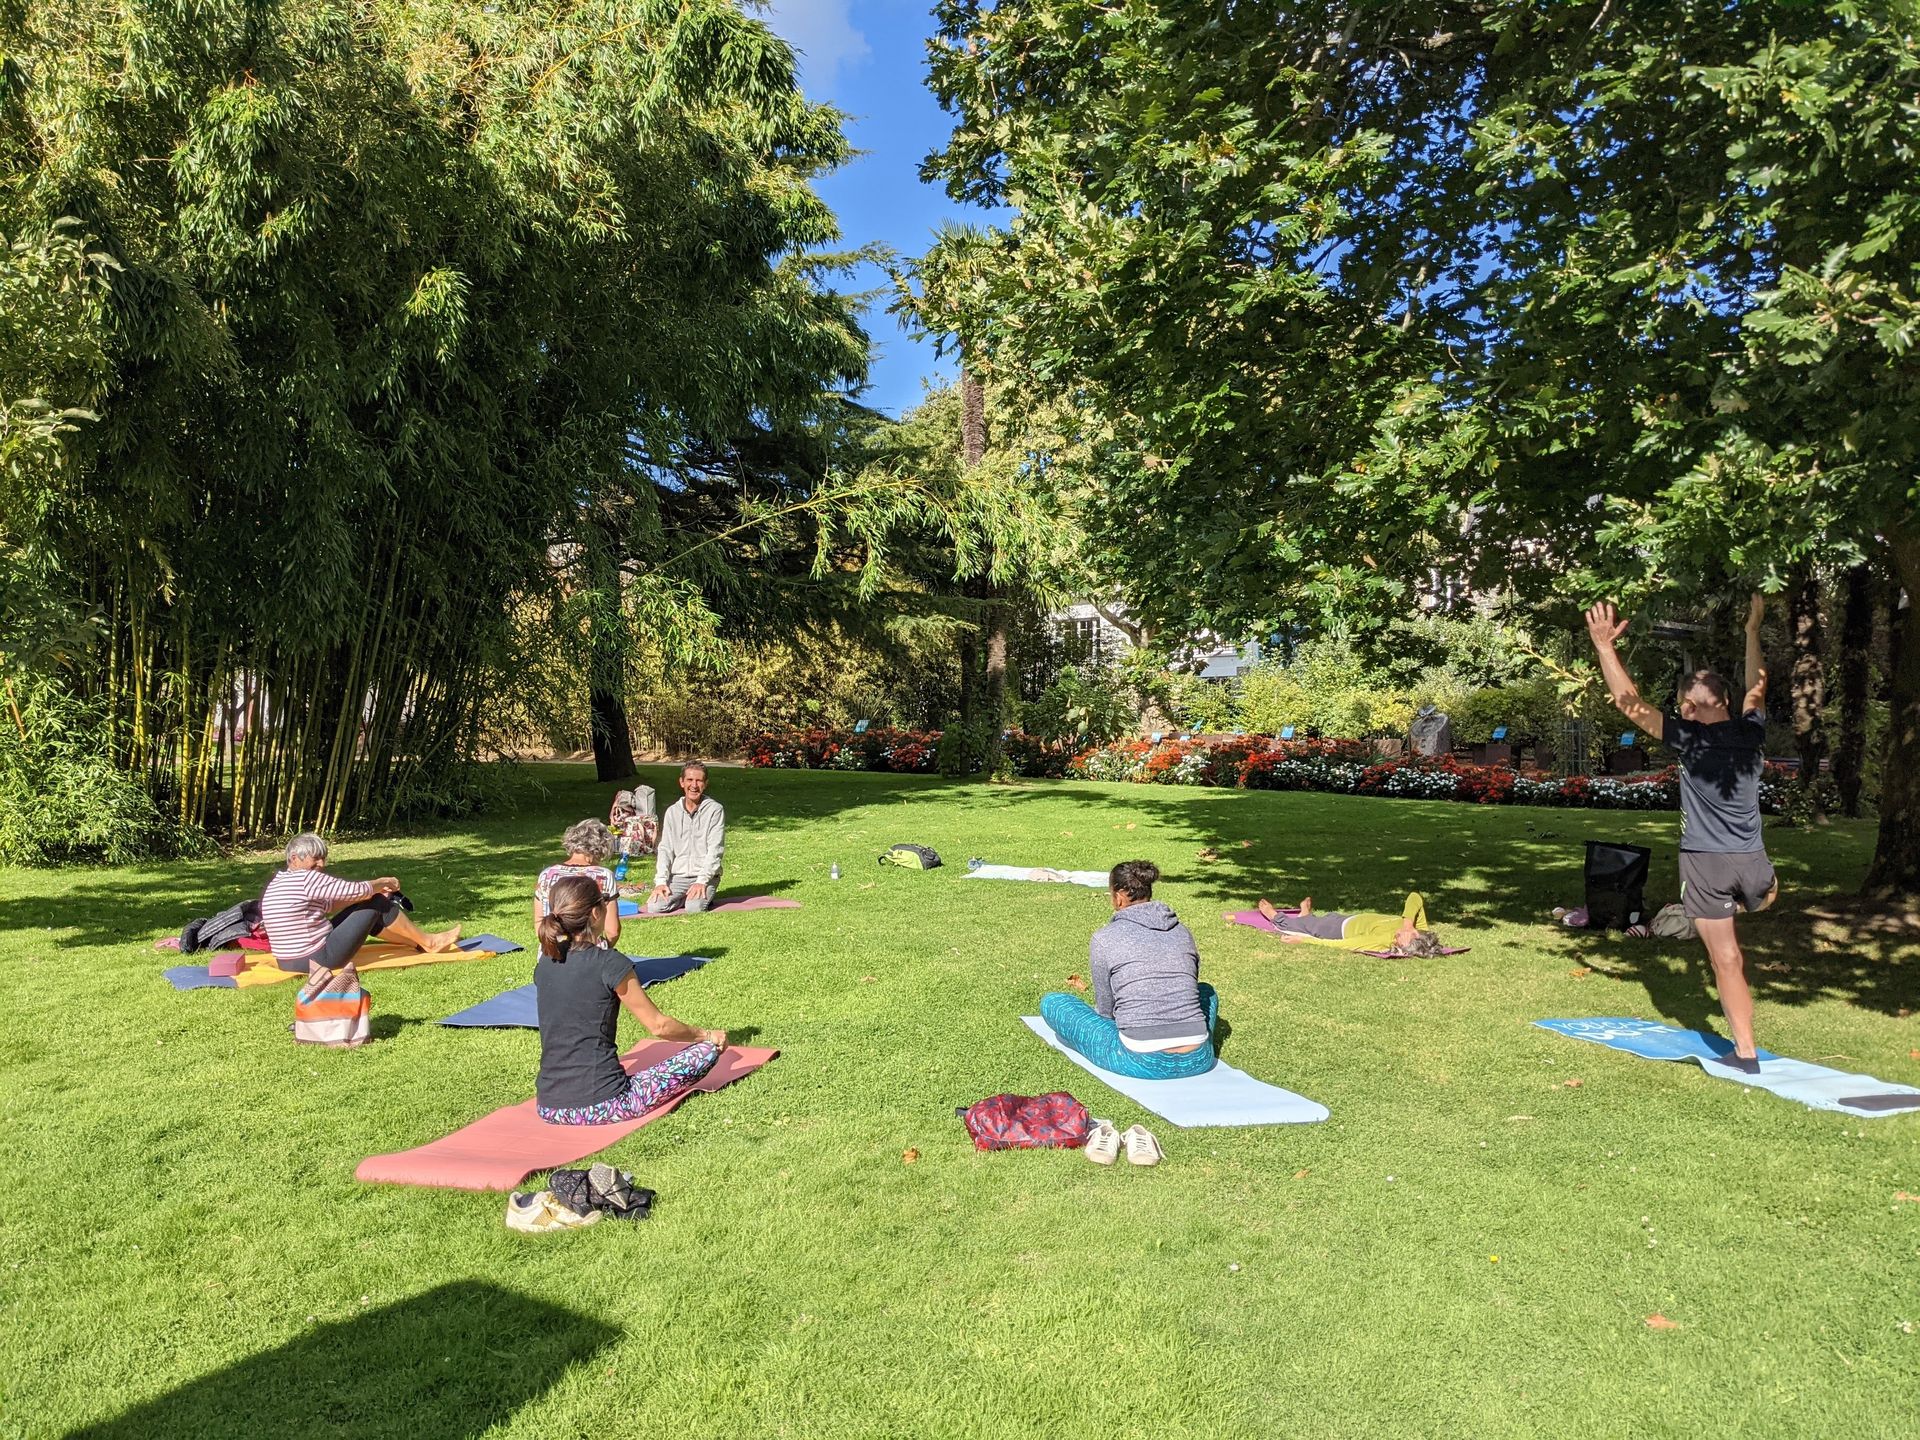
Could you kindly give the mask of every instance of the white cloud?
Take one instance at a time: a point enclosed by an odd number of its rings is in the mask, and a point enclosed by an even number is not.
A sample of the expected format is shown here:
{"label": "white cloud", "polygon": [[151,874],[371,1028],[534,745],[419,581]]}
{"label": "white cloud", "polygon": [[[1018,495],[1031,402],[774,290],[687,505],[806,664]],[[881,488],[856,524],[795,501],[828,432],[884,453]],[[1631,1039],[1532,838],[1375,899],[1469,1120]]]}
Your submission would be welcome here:
{"label": "white cloud", "polygon": [[799,53],[801,75],[808,93],[821,97],[832,91],[843,67],[861,61],[872,53],[865,36],[854,24],[851,15],[853,0],[764,0],[764,21]]}

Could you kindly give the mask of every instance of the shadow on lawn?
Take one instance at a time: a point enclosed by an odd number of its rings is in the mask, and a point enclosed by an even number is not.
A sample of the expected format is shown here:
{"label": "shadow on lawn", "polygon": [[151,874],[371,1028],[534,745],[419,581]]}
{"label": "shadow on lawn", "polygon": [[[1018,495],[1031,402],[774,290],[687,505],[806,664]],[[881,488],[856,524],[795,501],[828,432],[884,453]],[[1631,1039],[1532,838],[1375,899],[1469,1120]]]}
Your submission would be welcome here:
{"label": "shadow on lawn", "polygon": [[620,1330],[592,1318],[485,1283],[461,1280],[311,1331],[279,1347],[247,1358],[96,1426],[71,1432],[67,1440],[149,1440],[161,1436],[398,1436],[475,1435],[493,1428],[620,1336]]}

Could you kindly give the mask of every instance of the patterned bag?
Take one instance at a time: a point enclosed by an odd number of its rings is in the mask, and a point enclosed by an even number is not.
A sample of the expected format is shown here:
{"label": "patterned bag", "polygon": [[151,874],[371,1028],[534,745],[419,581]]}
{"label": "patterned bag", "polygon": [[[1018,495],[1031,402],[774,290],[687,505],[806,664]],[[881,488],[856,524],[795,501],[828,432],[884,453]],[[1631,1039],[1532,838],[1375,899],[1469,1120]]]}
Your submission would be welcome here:
{"label": "patterned bag", "polygon": [[978,1150],[996,1150],[1012,1148],[1081,1148],[1091,1132],[1091,1119],[1085,1107],[1067,1092],[1054,1092],[1035,1097],[1006,1094],[994,1095],[958,1112]]}
{"label": "patterned bag", "polygon": [[295,1041],[350,1048],[357,1047],[370,1039],[370,995],[363,989],[355,966],[351,962],[337,971],[319,967],[312,970],[296,998],[293,1030]]}

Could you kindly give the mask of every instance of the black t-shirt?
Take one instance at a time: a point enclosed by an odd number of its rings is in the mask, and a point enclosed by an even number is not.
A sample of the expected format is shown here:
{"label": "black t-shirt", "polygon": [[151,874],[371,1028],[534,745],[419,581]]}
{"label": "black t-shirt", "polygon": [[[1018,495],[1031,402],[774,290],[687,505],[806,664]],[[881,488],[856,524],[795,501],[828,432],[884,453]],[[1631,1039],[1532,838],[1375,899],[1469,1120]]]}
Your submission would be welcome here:
{"label": "black t-shirt", "polygon": [[1683,719],[1675,712],[1663,716],[1663,739],[1678,755],[1683,819],[1681,850],[1714,853],[1749,853],[1763,850],[1759,789],[1764,757],[1765,728],[1763,715],[1756,711],[1739,718],[1710,724]]}
{"label": "black t-shirt", "polygon": [[631,960],[609,947],[573,947],[562,962],[541,954],[534,971],[542,1059],[536,1084],[538,1105],[552,1109],[585,1108],[616,1097],[628,1087],[628,1078],[620,1063],[616,1035],[620,1003],[614,989],[636,975]]}

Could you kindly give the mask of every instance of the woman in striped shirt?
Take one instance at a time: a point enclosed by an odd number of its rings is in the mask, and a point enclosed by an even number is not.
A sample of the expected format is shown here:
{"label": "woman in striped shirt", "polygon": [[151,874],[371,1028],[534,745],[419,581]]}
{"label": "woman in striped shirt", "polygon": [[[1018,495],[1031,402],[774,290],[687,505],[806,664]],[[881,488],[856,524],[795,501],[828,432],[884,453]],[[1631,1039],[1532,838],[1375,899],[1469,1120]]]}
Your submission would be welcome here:
{"label": "woman in striped shirt", "polygon": [[304,972],[315,966],[337,970],[349,963],[373,934],[432,954],[454,947],[461,934],[458,926],[434,934],[421,931],[406,913],[398,894],[400,887],[397,877],[380,877],[370,882],[349,880],[327,874],[328,846],[320,835],[309,833],[296,836],[287,848],[287,866],[272,877],[261,900],[262,922],[279,969]]}

